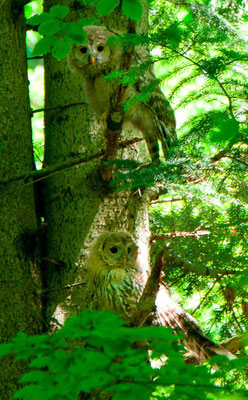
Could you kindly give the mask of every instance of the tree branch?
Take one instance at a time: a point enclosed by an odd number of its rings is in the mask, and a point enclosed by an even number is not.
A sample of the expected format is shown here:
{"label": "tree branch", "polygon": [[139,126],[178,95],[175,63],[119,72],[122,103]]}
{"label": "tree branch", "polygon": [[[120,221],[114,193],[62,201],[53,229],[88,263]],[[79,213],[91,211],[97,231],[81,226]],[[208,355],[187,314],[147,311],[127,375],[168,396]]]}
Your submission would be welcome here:
{"label": "tree branch", "polygon": [[156,259],[150,275],[148,279],[142,294],[140,298],[135,311],[132,315],[129,323],[133,326],[142,326],[147,319],[156,309],[155,303],[158,291],[159,291],[161,280],[161,274],[164,267],[164,256],[162,250],[158,255]]}
{"label": "tree branch", "polygon": [[170,232],[159,235],[152,235],[151,237],[151,241],[163,240],[169,238],[177,238],[184,237],[182,238],[189,237],[195,237],[198,239],[203,236],[208,236],[212,233],[210,231],[206,230],[194,230],[196,231],[188,232]]}
{"label": "tree branch", "polygon": [[87,103],[83,102],[79,102],[77,103],[73,103],[65,105],[61,105],[53,107],[48,108],[44,108],[32,110],[31,111],[32,114],[42,112],[46,112],[55,110],[59,110],[64,109],[75,106],[84,106],[88,105]]}
{"label": "tree branch", "polygon": [[62,170],[67,169],[79,164],[88,162],[96,158],[100,157],[104,154],[104,150],[101,150],[101,151],[95,154],[89,156],[85,155],[79,158],[75,159],[74,158],[70,160],[60,164],[56,164],[48,167],[46,167],[40,170],[34,170],[26,174],[24,174],[5,179],[0,181],[0,185],[5,185],[22,180],[24,181],[24,185],[31,183],[26,181],[32,180],[32,184],[37,181],[48,177]]}
{"label": "tree branch", "polygon": [[151,201],[151,204],[156,204],[161,203],[172,202],[183,201],[186,199],[182,198],[176,198],[171,197],[167,198],[163,198],[157,199]]}

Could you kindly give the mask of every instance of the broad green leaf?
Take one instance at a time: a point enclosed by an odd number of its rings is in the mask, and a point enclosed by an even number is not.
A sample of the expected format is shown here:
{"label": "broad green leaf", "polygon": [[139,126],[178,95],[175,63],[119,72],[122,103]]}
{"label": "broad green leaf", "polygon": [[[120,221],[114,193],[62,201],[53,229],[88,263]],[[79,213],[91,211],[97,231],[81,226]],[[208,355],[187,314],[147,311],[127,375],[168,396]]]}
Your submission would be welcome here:
{"label": "broad green leaf", "polygon": [[37,14],[28,19],[27,19],[26,23],[33,26],[38,25],[47,20],[51,19],[51,14],[45,12],[41,14]]}
{"label": "broad green leaf", "polygon": [[86,6],[92,5],[96,3],[97,3],[98,0],[80,0],[81,3]]}
{"label": "broad green leaf", "polygon": [[114,9],[119,5],[120,1],[121,0],[100,0],[96,7],[97,11],[100,17],[101,16],[107,15],[111,14]]}
{"label": "broad green leaf", "polygon": [[66,17],[68,14],[70,10],[67,6],[63,5],[56,5],[52,7],[51,6],[50,13],[52,14],[58,18],[62,19]]}
{"label": "broad green leaf", "polygon": [[86,42],[86,33],[79,24],[74,23],[70,23],[66,26],[65,27],[65,32],[67,32],[68,37],[72,38],[74,43],[82,44]]}
{"label": "broad green leaf", "polygon": [[37,42],[33,50],[32,55],[33,56],[41,56],[48,53],[51,49],[54,44],[54,36],[46,36]]}
{"label": "broad green leaf", "polygon": [[26,4],[24,8],[25,18],[28,19],[30,18],[33,12],[33,11],[32,7],[28,4]]}
{"label": "broad green leaf", "polygon": [[209,138],[212,143],[215,143],[227,141],[235,142],[238,139],[239,135],[239,125],[237,121],[233,119],[228,119],[223,116],[224,117],[219,117],[216,119],[216,123],[217,127],[210,132]]}
{"label": "broad green leaf", "polygon": [[53,54],[56,59],[60,60],[66,57],[70,54],[71,50],[71,47],[69,42],[65,40],[61,42],[60,42],[54,47]]}
{"label": "broad green leaf", "polygon": [[6,355],[11,353],[12,352],[14,347],[12,343],[9,343],[5,344],[1,344],[0,347],[0,357],[6,356]]}
{"label": "broad green leaf", "polygon": [[98,19],[94,17],[90,17],[88,18],[81,18],[78,20],[78,24],[82,25],[83,26],[93,25],[99,22],[99,19]]}
{"label": "broad green leaf", "polygon": [[20,389],[13,395],[13,399],[19,399],[30,400],[37,399],[36,394],[37,396],[37,386],[35,385],[28,385],[30,386],[26,386]]}
{"label": "broad green leaf", "polygon": [[136,0],[123,0],[122,5],[122,11],[123,13],[126,17],[136,21],[139,21],[141,18],[143,9],[141,4],[140,1]]}
{"label": "broad green leaf", "polygon": [[39,25],[38,31],[40,34],[41,35],[53,35],[58,32],[60,31],[61,25],[60,21],[54,18],[54,19],[47,20],[43,22]]}
{"label": "broad green leaf", "polygon": [[48,374],[48,372],[46,371],[34,370],[36,371],[31,371],[23,375],[20,380],[20,383],[24,383],[29,382],[35,383],[40,382],[46,378]]}

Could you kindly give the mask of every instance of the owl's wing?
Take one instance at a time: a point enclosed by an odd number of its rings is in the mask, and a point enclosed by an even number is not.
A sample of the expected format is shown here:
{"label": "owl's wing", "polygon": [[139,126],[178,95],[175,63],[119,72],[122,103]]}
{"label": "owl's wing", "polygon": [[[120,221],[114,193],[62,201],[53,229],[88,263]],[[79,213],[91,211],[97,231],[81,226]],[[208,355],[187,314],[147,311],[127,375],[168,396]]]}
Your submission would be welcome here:
{"label": "owl's wing", "polygon": [[158,86],[157,79],[151,71],[148,71],[146,77],[140,77],[136,82],[136,90],[141,93],[143,90],[149,86],[154,86],[154,90],[151,94],[148,100],[145,104],[147,108],[149,108],[153,117],[154,123],[156,125],[159,137],[158,138],[161,142],[163,151],[165,155],[172,143],[176,143],[176,124],[174,112],[169,102],[164,95]]}
{"label": "owl's wing", "polygon": [[[171,144],[176,142],[176,124],[175,115],[173,110],[170,104],[159,87],[159,83],[152,71],[151,68],[148,68],[145,73],[138,78],[135,83],[135,88],[137,93],[141,93],[149,88],[153,88],[153,89],[147,102],[145,102],[146,107],[150,110],[151,114],[153,117],[154,123],[157,128],[158,138],[161,142],[164,155],[166,155],[166,153]],[[141,52],[135,51],[132,58],[131,66],[138,66],[144,64],[148,59],[146,55],[143,57]]]}

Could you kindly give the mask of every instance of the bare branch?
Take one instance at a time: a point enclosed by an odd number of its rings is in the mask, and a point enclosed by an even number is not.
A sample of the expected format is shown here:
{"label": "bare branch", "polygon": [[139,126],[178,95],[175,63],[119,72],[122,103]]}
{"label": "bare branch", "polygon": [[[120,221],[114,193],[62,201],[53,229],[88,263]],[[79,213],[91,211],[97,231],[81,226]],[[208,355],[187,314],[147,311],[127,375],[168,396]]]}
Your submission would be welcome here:
{"label": "bare branch", "polygon": [[162,203],[171,202],[183,201],[186,199],[182,198],[176,198],[171,197],[167,198],[163,198],[157,199],[151,201],[151,205],[154,204]]}
{"label": "bare branch", "polygon": [[151,237],[151,241],[164,240],[165,240],[168,238],[195,237],[198,239],[203,236],[209,236],[211,233],[211,231],[205,230],[194,230],[196,231],[188,232],[170,232],[159,235],[152,235]]}
{"label": "bare branch", "polygon": [[79,282],[81,283],[76,283],[71,285],[67,285],[63,287],[59,288],[49,289],[45,289],[42,291],[46,293],[51,292],[65,290],[72,289],[76,287],[85,286],[88,284],[85,282]]}
{"label": "bare branch", "polygon": [[6,185],[13,182],[17,182],[23,180],[23,184],[17,188],[17,189],[27,184],[32,184],[37,181],[48,177],[56,173],[61,171],[72,167],[79,164],[88,162],[96,158],[100,157],[104,154],[104,150],[102,150],[96,154],[90,155],[84,155],[81,157],[76,159],[74,158],[70,160],[60,164],[56,164],[48,167],[46,167],[40,170],[34,170],[26,174],[11,177],[0,181],[0,185]]}
{"label": "bare branch", "polygon": [[84,102],[79,102],[77,103],[73,103],[65,105],[61,105],[53,107],[47,108],[43,108],[30,111],[33,113],[31,114],[42,112],[47,112],[55,110],[59,110],[64,109],[75,106],[85,106],[88,104]]}

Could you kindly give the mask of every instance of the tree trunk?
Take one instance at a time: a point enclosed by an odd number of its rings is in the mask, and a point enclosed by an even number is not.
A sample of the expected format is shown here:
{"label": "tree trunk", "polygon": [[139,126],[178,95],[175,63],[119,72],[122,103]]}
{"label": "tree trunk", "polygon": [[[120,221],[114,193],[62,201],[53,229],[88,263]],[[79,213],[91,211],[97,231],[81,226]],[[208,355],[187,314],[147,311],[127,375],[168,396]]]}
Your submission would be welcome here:
{"label": "tree trunk", "polygon": [[[46,232],[44,262],[47,321],[49,320],[56,307],[55,317],[61,324],[71,293],[70,289],[58,290],[76,281],[86,282],[85,273],[85,258],[88,246],[92,239],[104,230],[117,231],[122,229],[134,233],[144,251],[145,264],[148,265],[148,245],[149,239],[148,216],[148,202],[147,195],[142,196],[134,192],[122,192],[117,195],[113,193],[112,189],[103,181],[102,176],[101,158],[97,158],[92,161],[61,172],[43,181],[44,214],[47,225]],[[49,56],[45,60],[45,109],[45,166],[61,163],[69,157],[84,154],[94,155],[101,149],[105,150],[105,143],[103,135],[99,131],[100,126],[99,121],[85,103],[83,87],[83,82],[69,71],[66,60],[58,61]],[[84,285],[74,287],[71,302],[72,308],[70,312],[74,312],[88,307],[87,289]],[[104,19],[101,23],[111,28],[127,30],[128,22],[117,10],[115,15]],[[91,8],[83,7],[71,14],[76,21],[79,16],[79,11],[85,17],[91,16]],[[46,0],[44,5],[46,10],[56,3],[61,4],[61,1]],[[49,111],[49,107],[56,107],[76,103],[80,105]],[[121,150],[116,157],[120,158],[130,156],[130,150]],[[121,140],[129,136],[133,137],[134,133],[130,131],[127,135],[122,134]],[[67,299],[62,307],[57,305]]]}
{"label": "tree trunk", "polygon": [[[1,271],[0,290],[0,341],[4,343],[16,335],[19,330],[29,334],[40,333],[42,329],[41,304],[40,297],[40,280],[36,262],[36,258],[39,248],[35,235],[37,228],[36,211],[33,185],[23,185],[24,180],[17,183],[7,183],[1,185],[0,202],[0,223],[1,227],[0,240],[0,267]],[[11,177],[31,172],[34,167],[32,148],[31,130],[26,58],[25,37],[25,22],[22,10],[12,8],[12,1],[4,1],[0,8],[0,138],[0,180],[7,182]],[[10,399],[17,387],[17,382],[24,369],[23,363],[14,361],[12,357],[1,359],[0,378],[0,399],[5,400]]]}

